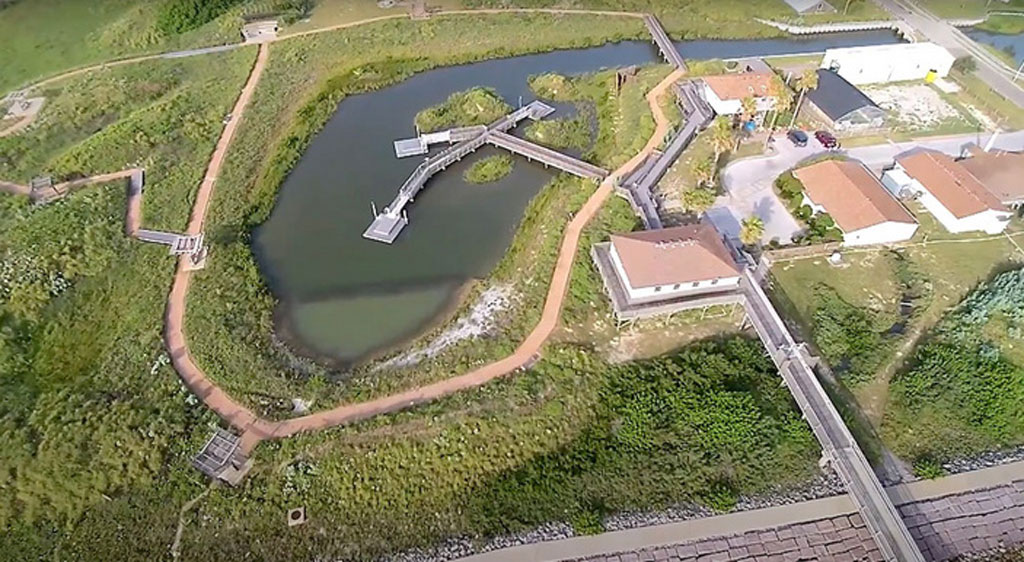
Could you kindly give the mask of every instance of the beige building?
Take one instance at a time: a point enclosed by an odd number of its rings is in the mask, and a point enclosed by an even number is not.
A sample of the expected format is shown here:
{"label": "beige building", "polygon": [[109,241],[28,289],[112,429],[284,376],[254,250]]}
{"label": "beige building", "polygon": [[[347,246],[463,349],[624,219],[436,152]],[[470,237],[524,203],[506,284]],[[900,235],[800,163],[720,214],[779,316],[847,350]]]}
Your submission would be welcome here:
{"label": "beige building", "polygon": [[704,222],[685,226],[612,235],[610,242],[596,245],[592,253],[617,314],[621,319],[626,311],[646,305],[676,303],[685,306],[685,301],[708,294],[734,292],[738,289],[742,271],[728,246],[713,225]]}
{"label": "beige building", "polygon": [[892,243],[911,239],[918,227],[918,222],[911,214],[881,183],[864,165],[856,161],[827,160],[797,170],[792,173],[804,186],[804,204],[808,205],[817,213],[825,212],[831,216],[843,234],[843,244],[849,246]]}
{"label": "beige building", "polygon": [[981,231],[990,234],[999,234],[1008,226],[1012,211],[961,163],[946,154],[928,149],[898,157],[894,168],[885,172],[882,179],[884,185],[891,192],[900,197],[917,197],[924,207],[951,233]]}

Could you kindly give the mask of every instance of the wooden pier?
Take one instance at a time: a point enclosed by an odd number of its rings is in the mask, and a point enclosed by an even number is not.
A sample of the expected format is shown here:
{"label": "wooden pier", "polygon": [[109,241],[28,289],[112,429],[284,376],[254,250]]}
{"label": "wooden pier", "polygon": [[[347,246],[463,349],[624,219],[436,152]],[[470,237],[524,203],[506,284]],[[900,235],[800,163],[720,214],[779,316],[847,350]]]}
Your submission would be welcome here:
{"label": "wooden pier", "polygon": [[[534,101],[482,129],[465,128],[455,129],[448,132],[449,143],[453,134],[458,138],[469,137],[428,159],[419,165],[401,187],[393,201],[379,213],[375,213],[375,218],[363,234],[364,238],[391,244],[409,222],[404,208],[411,202],[432,176],[488,143],[573,174],[592,179],[602,179],[608,175],[607,171],[582,161],[505,133],[525,119],[539,120],[556,111],[552,107],[539,101]],[[478,133],[470,137],[474,130]]]}

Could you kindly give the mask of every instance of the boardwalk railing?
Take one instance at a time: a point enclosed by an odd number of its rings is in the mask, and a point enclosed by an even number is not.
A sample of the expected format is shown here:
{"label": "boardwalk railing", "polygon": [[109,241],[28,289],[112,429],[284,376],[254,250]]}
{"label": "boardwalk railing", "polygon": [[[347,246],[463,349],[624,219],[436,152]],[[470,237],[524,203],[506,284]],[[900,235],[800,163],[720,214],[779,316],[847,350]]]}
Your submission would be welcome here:
{"label": "boardwalk railing", "polygon": [[643,17],[644,22],[652,36],[653,41],[658,47],[663,57],[670,64],[679,69],[685,70],[686,66],[683,58],[665,31],[659,20],[654,15],[648,14]]}
{"label": "boardwalk railing", "polygon": [[924,558],[863,453],[811,368],[804,349],[797,344],[749,268],[745,268],[743,282],[747,311],[757,333],[780,371],[786,384],[826,455],[839,475],[886,560],[905,562],[923,562]]}
{"label": "boardwalk railing", "polygon": [[529,159],[538,161],[561,170],[584,178],[600,180],[608,176],[608,171],[592,164],[583,161],[506,133],[495,131],[486,136],[486,142],[498,147],[521,155]]}

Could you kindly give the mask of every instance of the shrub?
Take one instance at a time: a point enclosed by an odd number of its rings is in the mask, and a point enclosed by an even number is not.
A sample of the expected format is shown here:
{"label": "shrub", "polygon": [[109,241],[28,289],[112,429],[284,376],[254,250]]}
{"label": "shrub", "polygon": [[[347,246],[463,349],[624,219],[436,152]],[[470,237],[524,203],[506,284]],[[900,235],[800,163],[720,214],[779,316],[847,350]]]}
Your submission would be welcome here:
{"label": "shrub", "polygon": [[507,155],[496,155],[479,160],[466,170],[464,177],[465,181],[476,184],[480,184],[496,182],[510,174],[514,165],[513,159]]}
{"label": "shrub", "polygon": [[513,110],[500,96],[495,90],[488,88],[479,88],[453,93],[445,102],[421,111],[415,116],[415,123],[421,132],[430,132],[463,126],[485,125],[497,120]]}
{"label": "shrub", "polygon": [[242,0],[165,0],[161,7],[157,17],[157,26],[160,31],[166,34],[179,34],[199,27],[215,19],[240,2]]}

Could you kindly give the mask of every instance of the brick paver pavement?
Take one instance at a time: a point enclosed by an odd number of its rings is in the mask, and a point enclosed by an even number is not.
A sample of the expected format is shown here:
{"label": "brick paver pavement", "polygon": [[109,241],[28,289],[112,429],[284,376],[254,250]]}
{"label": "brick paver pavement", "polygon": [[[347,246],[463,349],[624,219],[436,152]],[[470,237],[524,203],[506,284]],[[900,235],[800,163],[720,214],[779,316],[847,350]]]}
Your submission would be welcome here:
{"label": "brick paver pavement", "polygon": [[[623,552],[573,559],[578,562],[701,562],[715,560],[724,562],[801,561],[840,562],[883,561],[860,515],[852,513],[811,521],[676,544],[656,546],[628,552]],[[991,488],[908,503],[899,506],[899,511],[926,560],[941,562],[968,555],[1024,545],[1024,479]]]}

